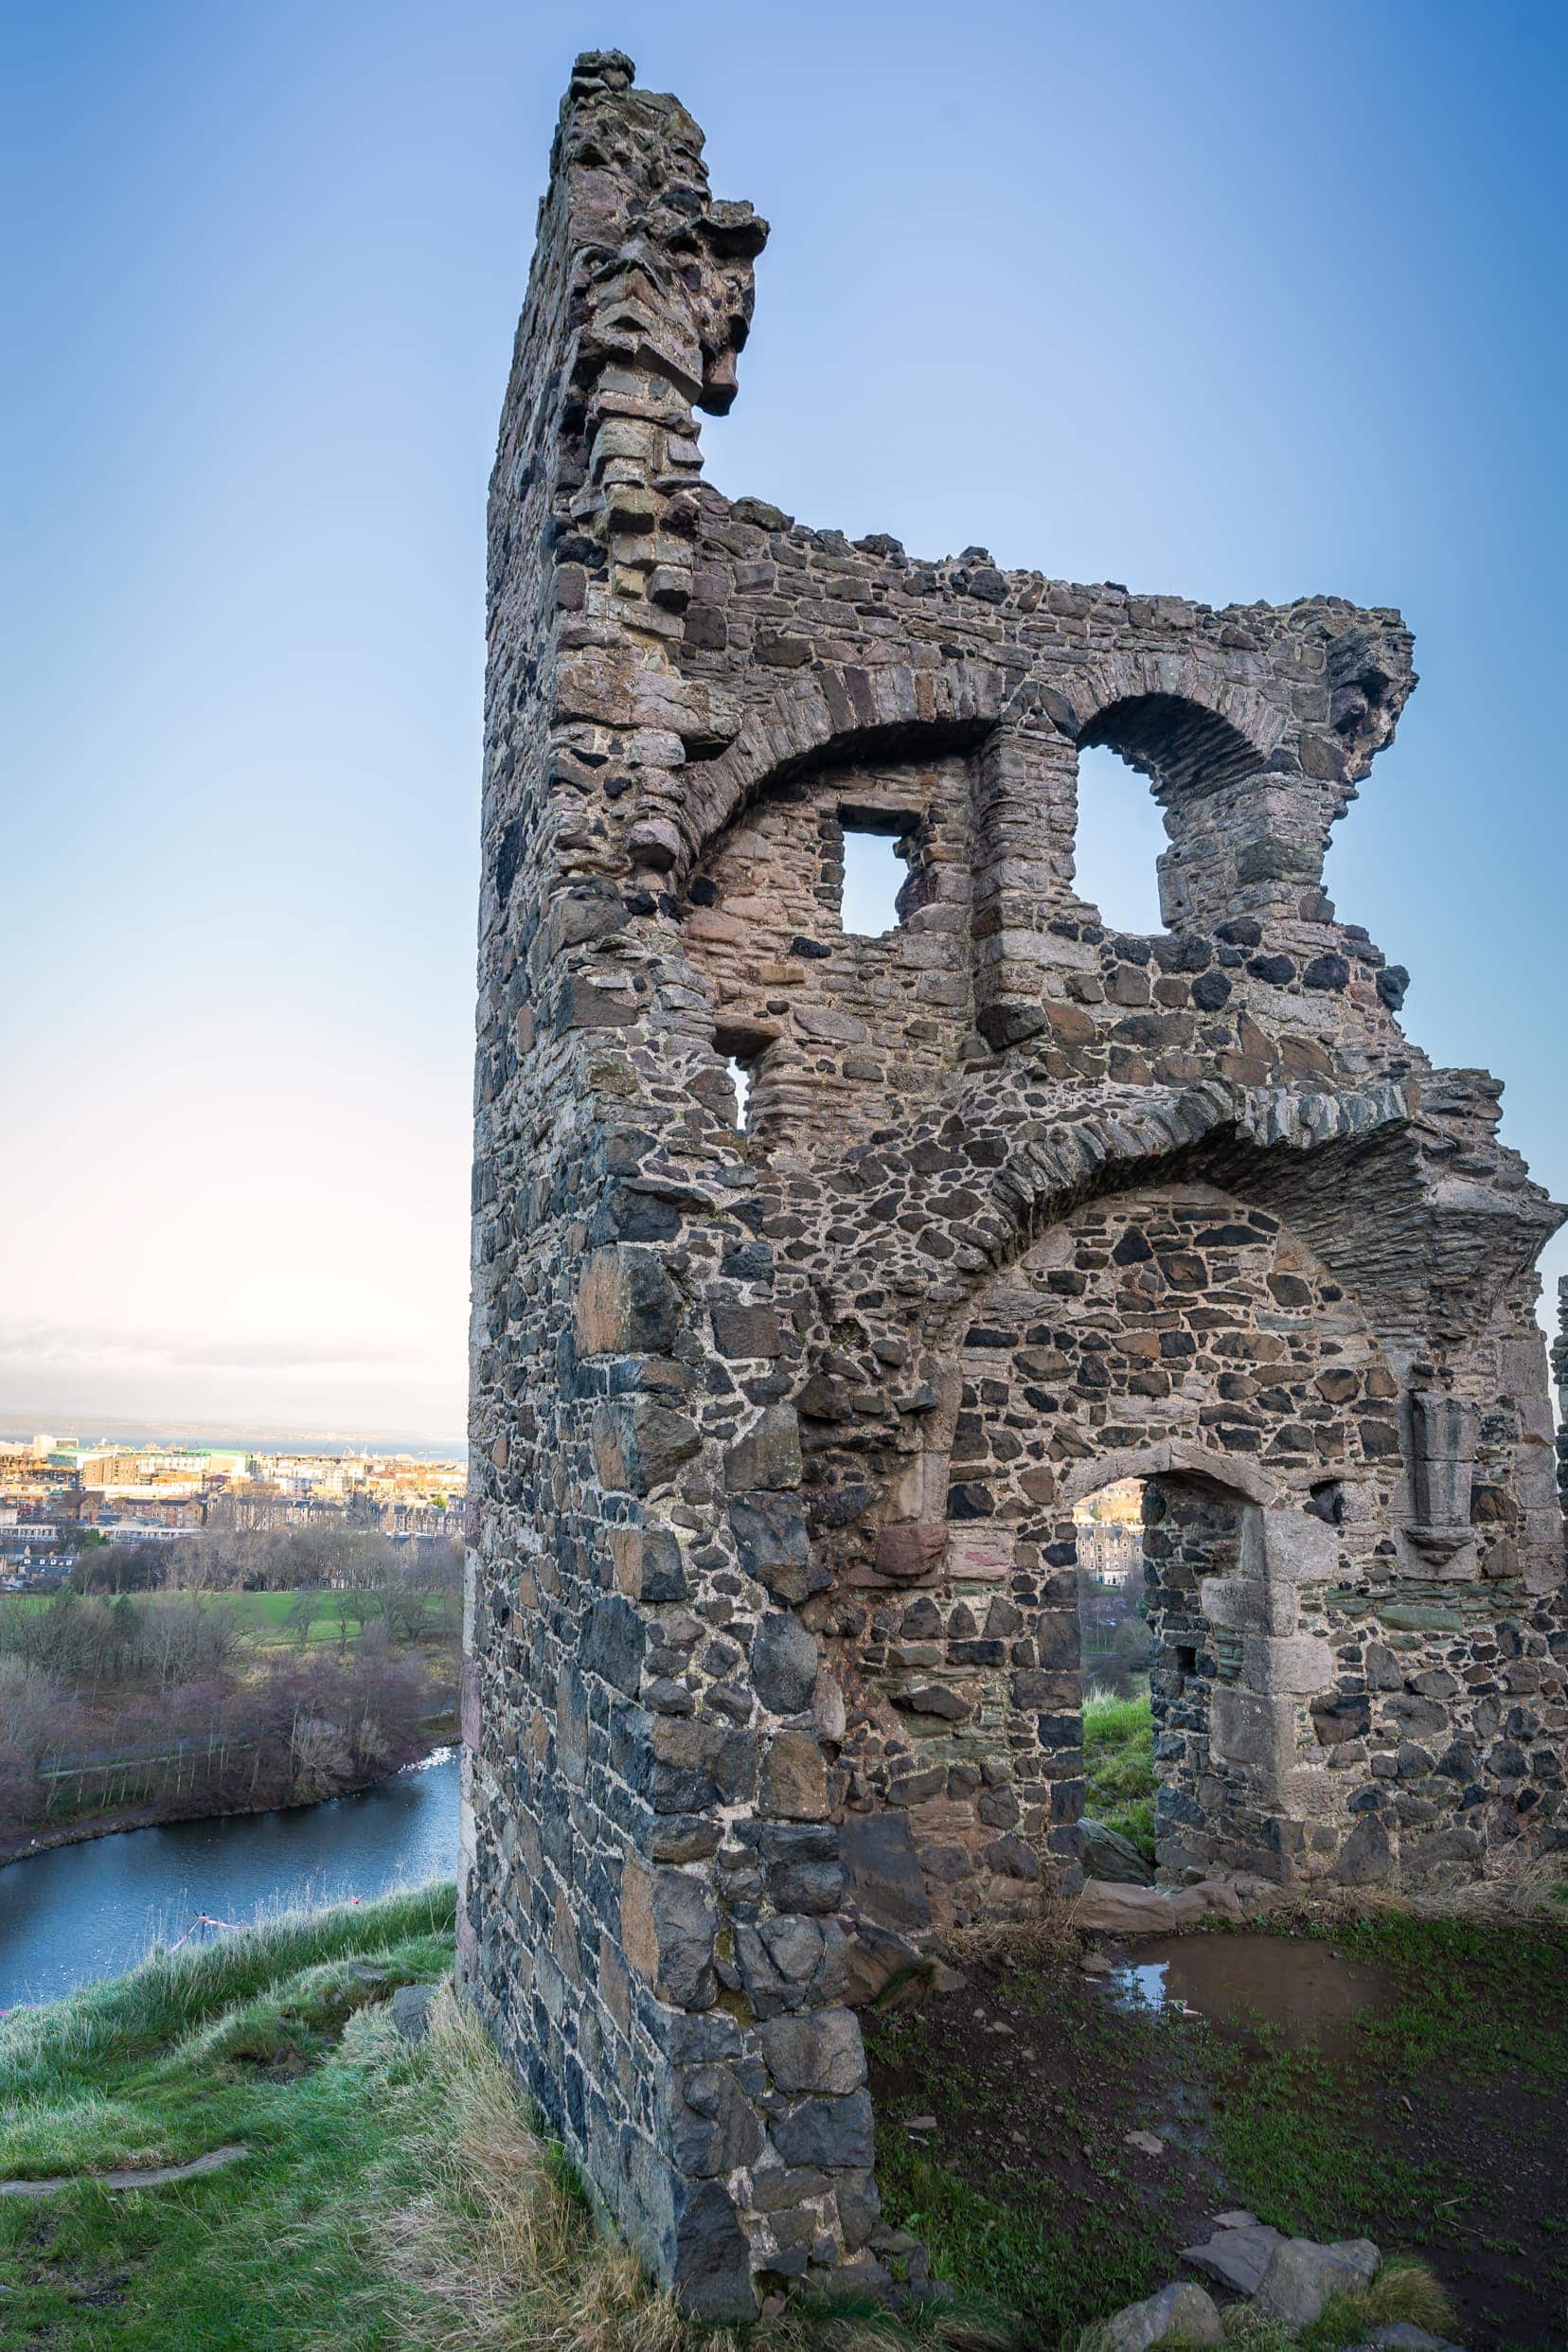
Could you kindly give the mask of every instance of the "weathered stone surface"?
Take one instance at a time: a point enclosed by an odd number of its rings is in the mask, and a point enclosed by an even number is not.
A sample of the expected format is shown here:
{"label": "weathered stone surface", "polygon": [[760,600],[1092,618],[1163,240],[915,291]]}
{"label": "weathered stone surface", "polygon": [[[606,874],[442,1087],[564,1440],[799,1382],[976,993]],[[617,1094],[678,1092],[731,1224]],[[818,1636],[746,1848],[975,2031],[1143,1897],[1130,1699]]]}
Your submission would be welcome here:
{"label": "weathered stone surface", "polygon": [[752,2282],[751,2249],[730,2196],[719,2182],[708,2179],[683,2196],[668,2271],[682,2307],[702,2320],[754,2315],[757,2301]]}
{"label": "weathered stone surface", "polygon": [[798,1604],[830,1582],[827,1573],[814,1561],[805,1515],[796,1498],[776,1492],[735,1498],[729,1515],[739,1565],[780,1604]]}
{"label": "weathered stone surface", "polygon": [[[1558,1216],[1498,1135],[1498,1086],[1482,1072],[1435,1070],[1398,1025],[1405,977],[1322,893],[1325,846],[1393,733],[1415,677],[1399,615],[1325,597],[1222,608],[1004,569],[979,549],[919,559],[884,532],[851,542],[706,481],[696,419],[732,402],[766,223],[709,193],[698,127],[613,51],[579,59],[562,112],[492,477],[473,1177],[472,1536],[466,1597],[460,1978],[529,2094],[646,2262],[700,2311],[748,2317],[755,2275],[883,2276],[864,2090],[781,2090],[763,2048],[804,2049],[876,1942],[1028,1909],[1042,1882],[1073,1896],[1084,1874],[1077,1506],[1114,1478],[1141,1479],[1164,1897],[1099,1883],[1084,1915],[1137,1926],[1238,1911],[1259,1886],[1474,1875],[1567,1835],[1561,1526],[1531,1263]],[[1073,884],[1079,752],[1113,748],[1148,776],[1165,815],[1160,933],[1111,930]],[[890,929],[864,938],[845,927],[846,841],[890,839],[906,873]]]}
{"label": "weathered stone surface", "polygon": [[1217,2228],[1209,2239],[1182,2248],[1182,2258],[1228,2288],[1247,2296],[1255,2295],[1275,2251],[1284,2241],[1281,2232],[1253,2220]]}
{"label": "weathered stone surface", "polygon": [[1310,2325],[1320,2317],[1325,2305],[1334,2293],[1363,2289],[1375,2275],[1381,2256],[1373,2242],[1360,2238],[1325,2245],[1300,2238],[1286,2238],[1274,2249],[1256,2291],[1255,2307],[1266,2317],[1276,2319],[1294,2332]]}
{"label": "weathered stone surface", "polygon": [[393,1993],[389,2005],[392,2020],[401,2037],[413,2044],[422,2042],[429,2035],[431,2009],[438,1988],[429,1985],[401,1986]]}
{"label": "weathered stone surface", "polygon": [[811,1703],[818,1668],[818,1654],[815,1642],[797,1618],[780,1613],[764,1615],[752,1641],[751,1663],[754,1682],[762,1703],[777,1714],[786,1716],[801,1711]]}
{"label": "weathered stone surface", "polygon": [[914,1837],[905,1813],[850,1814],[841,1826],[840,1841],[846,1874],[846,1896],[857,1915],[888,1930],[921,1930],[932,1925],[932,1911]]}
{"label": "weathered stone surface", "polygon": [[1395,1865],[1395,1845],[1387,1828],[1375,1815],[1365,1814],[1357,1822],[1340,1850],[1331,1875],[1338,1882],[1355,1886],[1378,1883],[1388,1878]]}
{"label": "weathered stone surface", "polygon": [[758,1783],[758,1810],[766,1815],[797,1820],[820,1820],[829,1810],[827,1757],[815,1738],[802,1731],[783,1730],[775,1735],[764,1751]]}
{"label": "weathered stone surface", "polygon": [[1088,1880],[1074,1905],[1073,1923],[1082,1931],[1113,1934],[1155,1934],[1195,1925],[1210,1917],[1238,1920],[1245,1915],[1234,1892],[1224,1881],[1206,1881],[1181,1890],[1147,1885]]}
{"label": "weathered stone surface", "polygon": [[778,2017],[760,2027],[760,2040],[770,2072],[778,2089],[786,2094],[813,2093],[841,2094],[859,2090],[865,2080],[865,2063],[858,2022],[848,2008],[820,2010],[806,2016]]}
{"label": "weathered stone surface", "polygon": [[1086,1814],[1079,1820],[1080,1855],[1084,1867],[1094,1880],[1145,1886],[1152,1883],[1154,1873],[1131,1841]]}
{"label": "weathered stone surface", "polygon": [[1168,2286],[1139,2304],[1122,2308],[1095,2332],[1096,2352],[1149,2352],[1149,2348],[1168,2343],[1186,2344],[1217,2343],[1223,2341],[1220,2314],[1211,2297],[1202,2289],[1185,2281]]}
{"label": "weathered stone surface", "polygon": [[869,2094],[862,2089],[843,2097],[809,2097],[798,2101],[774,2119],[772,2129],[774,2143],[781,2158],[789,2165],[830,2169],[838,2167],[869,2168],[874,2157],[872,2112]]}

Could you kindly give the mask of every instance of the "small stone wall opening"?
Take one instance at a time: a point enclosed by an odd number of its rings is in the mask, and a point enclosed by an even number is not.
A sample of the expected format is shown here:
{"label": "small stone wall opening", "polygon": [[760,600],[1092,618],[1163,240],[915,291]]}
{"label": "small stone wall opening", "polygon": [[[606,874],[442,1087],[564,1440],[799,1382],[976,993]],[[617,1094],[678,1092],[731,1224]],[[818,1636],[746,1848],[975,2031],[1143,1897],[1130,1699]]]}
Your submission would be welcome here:
{"label": "small stone wall opening", "polygon": [[907,896],[913,876],[911,837],[919,820],[900,815],[887,817],[878,812],[846,810],[841,811],[843,865],[840,919],[844,933],[857,937],[881,938],[900,928],[908,910]]}
{"label": "small stone wall opening", "polygon": [[1163,814],[1147,779],[1113,748],[1101,746],[1082,749],[1078,757],[1074,891],[1079,899],[1096,908],[1109,930],[1145,936],[1164,930],[1157,874],[1157,863],[1169,846]]}
{"label": "small stone wall opening", "polygon": [[765,1058],[775,1041],[756,1031],[720,1026],[715,1033],[715,1052],[722,1058],[733,1095],[732,1125],[742,1134],[751,1131],[765,1097],[762,1082]]}

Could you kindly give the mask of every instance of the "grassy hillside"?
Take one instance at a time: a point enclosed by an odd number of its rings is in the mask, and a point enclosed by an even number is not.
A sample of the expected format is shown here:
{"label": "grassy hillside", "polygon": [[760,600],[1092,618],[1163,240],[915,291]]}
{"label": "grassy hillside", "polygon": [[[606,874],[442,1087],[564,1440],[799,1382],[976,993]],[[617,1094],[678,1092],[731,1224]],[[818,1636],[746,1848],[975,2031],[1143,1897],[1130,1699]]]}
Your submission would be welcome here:
{"label": "grassy hillside", "polygon": [[[1388,1970],[1399,1999],[1359,2022],[1352,2058],[1333,2059],[1261,2039],[1241,2048],[1182,2018],[1114,2018],[1080,1973],[1075,1942],[980,1960],[963,1992],[870,2022],[882,2196],[890,2218],[921,2234],[965,2301],[916,2310],[906,2324],[870,2308],[784,2307],[745,2331],[688,2325],[596,2226],[579,2183],[533,2122],[471,2014],[452,1994],[454,1893],[435,1886],[366,1905],[295,1915],[0,2022],[0,2183],[64,2176],[67,2184],[40,2199],[0,2197],[0,2352],[896,2352],[914,2343],[1075,2345],[1081,2325],[1169,2276],[1190,2218],[1239,2196],[1284,2227],[1427,2248],[1478,2321],[1471,2343],[1533,2347],[1560,2342],[1542,2313],[1564,2293],[1559,2151],[1568,2069],[1566,1942],[1546,1921],[1340,1920],[1332,1942]],[[1121,2134],[1180,2085],[1201,2090],[1210,2129],[1134,2163]],[[235,2146],[244,2152],[221,2171],[125,2191],[98,2184],[92,2172],[178,2164]],[[397,2030],[390,1997],[417,1982],[436,1987],[428,2039],[414,2047]],[[1347,2309],[1311,2333],[1313,2352],[1363,2341],[1366,2312]],[[1409,2316],[1412,2281],[1434,2306],[1430,2277],[1393,2268],[1384,2318]],[[907,2115],[939,2116],[936,2139],[911,2139]],[[978,2020],[1007,2013],[1016,2030],[1003,2046]]]}
{"label": "grassy hillside", "polygon": [[16,2012],[0,2029],[0,2179],[178,2162],[238,2141],[250,2152],[228,2171],[145,2192],[113,2193],[86,2183],[45,2201],[0,2199],[0,2345],[145,2352],[276,2352],[331,2339],[344,2349],[400,2342],[393,2326],[403,2293],[370,2255],[366,2230],[375,2203],[416,2189],[415,2148],[429,2119],[428,2070],[393,2031],[384,1997],[396,1985],[440,1977],[452,1967],[453,1891],[442,1887],[277,1923],[206,1950],[162,1960],[41,2010]]}
{"label": "grassy hillside", "polygon": [[[453,1964],[454,1896],[450,1885],[279,1921],[202,1951],[156,1959],[131,1975],[0,2022],[0,2181],[178,2162],[239,2143],[247,2154],[220,2172],[127,2193],[81,2182],[42,2201],[0,2198],[0,2352],[706,2352],[892,2351],[915,2339],[884,2314],[780,2312],[741,2333],[685,2325],[624,2253],[597,2234],[582,2193],[557,2150],[537,2132],[488,2041],[448,1989],[437,1995],[428,2040],[412,2048],[394,2025],[388,1997],[397,1986],[445,1979]],[[920,2332],[939,2342],[949,2322],[934,2312]],[[970,2322],[963,2341],[977,2348],[992,2338]]]}

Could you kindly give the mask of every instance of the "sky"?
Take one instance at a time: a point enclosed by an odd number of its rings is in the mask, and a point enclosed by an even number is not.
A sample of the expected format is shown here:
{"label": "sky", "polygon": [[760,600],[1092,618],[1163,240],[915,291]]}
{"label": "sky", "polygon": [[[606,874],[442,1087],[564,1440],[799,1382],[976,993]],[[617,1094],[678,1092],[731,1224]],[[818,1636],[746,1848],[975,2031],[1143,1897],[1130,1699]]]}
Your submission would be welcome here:
{"label": "sky", "polygon": [[[888,529],[928,558],[979,543],[1002,563],[1225,603],[1324,592],[1404,610],[1423,681],[1329,852],[1330,893],[1413,977],[1405,1025],[1440,1064],[1490,1066],[1506,1079],[1504,1131],[1558,1196],[1568,1195],[1563,1054],[1565,829],[1557,721],[1565,634],[1562,7],[1335,0],[1294,10],[1228,0],[689,1],[680,9],[530,0],[9,1],[0,9],[7,365],[0,376],[0,763],[7,860],[0,1071],[0,1428],[146,1420],[454,1438],[463,1426],[486,479],[554,117],[576,50],[618,45],[704,124],[715,192],[750,199],[774,223],[734,413],[703,428],[710,478],[854,536]],[[1123,922],[1146,906],[1161,829],[1146,790],[1121,769],[1090,779],[1081,858]]]}

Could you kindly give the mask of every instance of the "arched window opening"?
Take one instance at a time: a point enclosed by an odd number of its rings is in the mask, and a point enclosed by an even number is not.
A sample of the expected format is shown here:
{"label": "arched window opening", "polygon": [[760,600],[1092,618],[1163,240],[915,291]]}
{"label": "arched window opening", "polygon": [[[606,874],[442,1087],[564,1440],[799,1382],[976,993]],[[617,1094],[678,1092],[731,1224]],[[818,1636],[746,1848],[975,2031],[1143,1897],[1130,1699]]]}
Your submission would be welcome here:
{"label": "arched window opening", "polygon": [[1155,934],[1164,928],[1157,876],[1157,861],[1168,846],[1164,818],[1147,781],[1116,752],[1104,746],[1079,750],[1074,888],[1078,898],[1095,907],[1109,929],[1137,935]]}
{"label": "arched window opening", "polygon": [[1253,775],[1263,763],[1257,749],[1230,722],[1202,704],[1177,696],[1160,693],[1125,697],[1103,709],[1082,729],[1079,747],[1107,746],[1119,753],[1167,796],[1212,790]]}
{"label": "arched window opening", "polygon": [[841,929],[851,935],[879,939],[899,929],[910,909],[909,892],[915,874],[914,859],[919,818],[911,813],[846,807],[837,811],[842,840],[842,871],[839,906]]}

